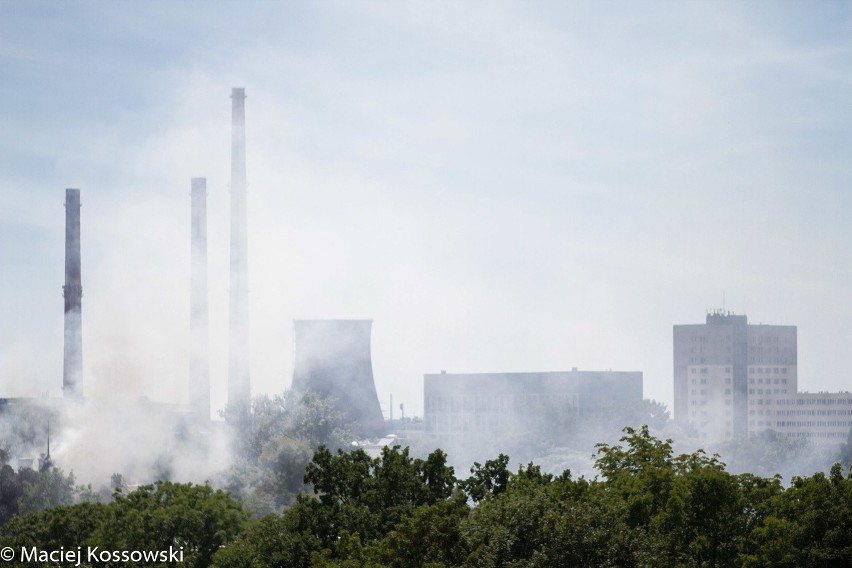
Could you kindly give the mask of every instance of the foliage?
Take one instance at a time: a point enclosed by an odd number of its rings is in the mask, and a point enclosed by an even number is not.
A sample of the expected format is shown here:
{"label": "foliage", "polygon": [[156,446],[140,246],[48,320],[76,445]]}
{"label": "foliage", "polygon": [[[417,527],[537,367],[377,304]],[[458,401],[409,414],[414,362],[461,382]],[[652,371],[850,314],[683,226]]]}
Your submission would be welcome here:
{"label": "foliage", "polygon": [[772,430],[764,430],[755,435],[729,440],[719,445],[716,449],[724,458],[729,469],[734,472],[747,472],[766,477],[770,477],[779,474],[788,480],[801,471],[796,470],[806,465],[818,469],[827,469],[831,466],[830,456],[822,457],[819,450],[805,438],[792,438]]}
{"label": "foliage", "polygon": [[97,528],[91,541],[105,549],[124,550],[164,550],[170,547],[183,548],[185,564],[189,566],[208,566],[213,553],[240,533],[247,518],[240,505],[223,492],[206,485],[183,484],[159,481],[152,485],[145,485],[126,495],[118,489],[113,503],[109,504],[105,521]]}
{"label": "foliage", "polygon": [[168,482],[158,482],[154,485],[143,486],[127,495],[117,489],[113,503],[84,503],[58,506],[44,511],[16,517],[3,528],[0,544],[18,549],[23,546],[36,546],[42,550],[74,549],[78,547],[95,546],[103,550],[133,550],[162,551],[171,547],[184,553],[184,565],[192,567],[210,566],[212,554],[243,532],[248,517],[239,504],[224,493],[205,485],[179,484]]}
{"label": "foliage", "polygon": [[4,524],[16,515],[32,513],[60,505],[64,505],[83,500],[91,500],[87,488],[75,486],[73,474],[65,474],[59,469],[51,468],[44,471],[37,471],[27,468],[23,468],[16,472],[10,465],[2,465],[0,469],[0,525]]}
{"label": "foliage", "polygon": [[305,469],[310,461],[312,452],[323,445],[335,448],[347,445],[352,439],[351,432],[344,423],[342,414],[335,408],[334,400],[309,391],[297,397],[288,392],[272,397],[265,395],[253,397],[251,414],[237,416],[231,408],[222,414],[232,427],[234,462],[225,475],[225,488],[259,517],[269,513],[278,512],[295,502],[296,495],[306,490],[303,480]]}
{"label": "foliage", "polygon": [[506,490],[510,474],[508,470],[509,457],[501,453],[496,460],[487,460],[483,466],[476,461],[471,468],[471,477],[461,482],[460,486],[472,501],[477,503],[483,500],[487,495],[498,495]]}
{"label": "foliage", "polygon": [[852,466],[852,426],[850,426],[846,441],[841,447],[840,453],[838,457],[838,462],[846,466]]}
{"label": "foliage", "polygon": [[[152,549],[183,545],[188,565],[251,568],[271,566],[304,568],[337,567],[379,568],[610,566],[626,567],[735,566],[753,567],[852,566],[852,470],[836,464],[829,473],[795,478],[786,489],[779,478],[729,473],[718,456],[697,452],[675,455],[671,441],[654,438],[647,427],[625,429],[618,444],[598,444],[595,478],[573,478],[569,470],[554,476],[532,462],[513,471],[505,454],[473,466],[467,479],[457,480],[444,452],[437,450],[424,459],[412,457],[408,448],[387,447],[375,458],[358,448],[348,452],[319,447],[305,469],[304,482],[314,494],[300,494],[280,513],[253,519],[234,499],[209,487],[160,482],[127,494],[119,487],[114,502],[63,505],[15,518],[3,528],[0,546],[74,547],[89,543],[111,549]],[[270,494],[289,491],[289,487],[269,485]]]}

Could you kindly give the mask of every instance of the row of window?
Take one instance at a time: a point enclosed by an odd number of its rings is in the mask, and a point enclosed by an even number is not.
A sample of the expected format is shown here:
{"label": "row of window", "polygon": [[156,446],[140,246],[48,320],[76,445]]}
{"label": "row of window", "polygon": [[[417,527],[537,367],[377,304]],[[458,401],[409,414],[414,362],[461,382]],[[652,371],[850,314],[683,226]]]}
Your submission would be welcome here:
{"label": "row of window", "polygon": [[765,369],[762,367],[749,367],[749,374],[764,374],[764,372],[767,374],[773,373],[774,374],[787,374],[787,367],[772,367],[774,368],[766,367]]}
{"label": "row of window", "polygon": [[[707,389],[701,389],[697,393],[697,389],[691,389],[691,394],[692,396],[696,396],[698,394],[705,396],[707,395]],[[727,388],[723,391],[725,395],[731,395],[731,389]]]}
{"label": "row of window", "polygon": [[786,399],[778,400],[778,405],[848,405],[852,406],[852,398],[821,398],[817,399],[813,398],[798,398],[794,399]]}
{"label": "row of window", "polygon": [[531,406],[543,406],[547,403],[575,409],[579,406],[579,394],[549,393],[547,394],[524,394],[477,396],[466,395],[458,396],[435,396],[425,397],[425,412],[474,412],[518,410],[522,410]]}
{"label": "row of window", "polygon": [[852,409],[842,409],[838,410],[780,410],[776,411],[776,416],[852,416]]}
{"label": "row of window", "polygon": [[843,428],[847,429],[852,425],[852,421],[777,421],[775,426],[788,428],[803,427]]}
{"label": "row of window", "polygon": [[[782,379],[776,378],[772,379],[766,378],[765,380],[765,384],[787,384],[787,378],[780,378]],[[749,384],[764,384],[764,379],[759,377],[756,381],[755,378],[749,378]]]}
{"label": "row of window", "polygon": [[844,432],[790,432],[787,437],[812,438],[821,438],[825,439],[838,438],[845,438],[848,434]]}

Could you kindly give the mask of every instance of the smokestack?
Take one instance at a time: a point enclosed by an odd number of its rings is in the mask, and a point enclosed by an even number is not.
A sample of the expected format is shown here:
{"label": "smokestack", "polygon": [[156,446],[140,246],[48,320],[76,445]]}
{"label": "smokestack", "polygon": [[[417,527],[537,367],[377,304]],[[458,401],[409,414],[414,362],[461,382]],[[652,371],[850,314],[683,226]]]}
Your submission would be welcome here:
{"label": "smokestack", "polygon": [[190,335],[191,344],[190,361],[190,404],[197,416],[204,420],[209,420],[210,415],[209,344],[208,318],[207,249],[206,178],[192,178],[191,183],[191,284]]}
{"label": "smokestack", "polygon": [[228,405],[239,415],[247,414],[250,409],[249,344],[248,301],[247,234],[245,122],[245,88],[232,88],[232,107],[231,235],[230,248],[230,327],[229,362]]}
{"label": "smokestack", "polygon": [[64,305],[64,346],[63,391],[65,397],[82,398],[82,329],[81,306],[82,291],[81,280],[80,206],[80,189],[66,189],[66,199],[65,203],[66,217],[65,262],[65,283],[63,287]]}

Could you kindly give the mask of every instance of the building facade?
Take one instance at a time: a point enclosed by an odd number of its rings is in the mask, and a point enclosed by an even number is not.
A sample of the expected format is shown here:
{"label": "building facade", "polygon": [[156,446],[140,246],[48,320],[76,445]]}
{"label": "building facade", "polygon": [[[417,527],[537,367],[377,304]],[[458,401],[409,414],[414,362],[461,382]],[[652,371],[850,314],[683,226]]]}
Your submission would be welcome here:
{"label": "building facade", "polygon": [[[756,325],[748,323],[747,316],[717,311],[707,315],[705,324],[675,325],[673,330],[674,386],[674,417],[679,423],[693,427],[700,438],[712,442],[752,435],[765,430],[775,430],[791,437],[806,437],[818,442],[829,442],[845,438],[849,430],[849,418],[843,419],[852,408],[852,396],[845,393],[815,394],[798,392],[797,346],[797,328],[789,325]],[[833,411],[831,420],[799,419],[818,415],[796,414],[808,411],[817,411],[817,406],[822,411]]]}
{"label": "building facade", "polygon": [[597,412],[611,412],[641,403],[643,392],[643,377],[641,372],[582,371],[575,369],[564,372],[487,373],[461,374],[444,372],[424,375],[424,409],[425,435],[451,442],[462,438],[471,439],[504,433],[507,428],[514,430],[536,427],[536,418],[547,412],[573,414],[579,417]]}

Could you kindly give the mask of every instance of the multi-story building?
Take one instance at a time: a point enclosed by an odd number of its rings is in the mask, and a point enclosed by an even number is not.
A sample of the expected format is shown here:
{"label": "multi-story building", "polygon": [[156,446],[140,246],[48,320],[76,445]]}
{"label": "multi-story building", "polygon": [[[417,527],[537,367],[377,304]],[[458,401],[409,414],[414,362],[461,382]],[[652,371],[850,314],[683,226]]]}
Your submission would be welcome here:
{"label": "multi-story building", "polygon": [[[840,392],[838,393],[799,393],[793,397],[779,399],[775,400],[774,413],[771,420],[764,420],[763,428],[771,428],[790,437],[807,438],[817,443],[838,444],[846,441],[852,422],[852,392]],[[758,419],[758,429],[762,425]]]}
{"label": "multi-story building", "polygon": [[837,412],[852,410],[852,395],[841,393],[817,395],[798,393],[797,366],[797,331],[795,326],[749,324],[746,316],[716,311],[707,315],[706,324],[674,325],[674,417],[676,421],[693,426],[702,440],[717,441],[745,436],[772,429],[792,437],[805,437],[827,442],[846,437],[849,429],[849,420],[791,420],[791,416],[808,416],[788,413],[795,407],[800,412],[819,404],[832,405],[831,410]]}
{"label": "multi-story building", "polygon": [[642,403],[643,379],[641,372],[583,371],[575,369],[563,372],[486,373],[462,374],[444,372],[424,375],[424,415],[426,435],[451,442],[504,434],[508,430],[536,428],[535,419],[547,412],[573,414],[581,418],[592,413],[607,412],[615,418],[618,411]]}

